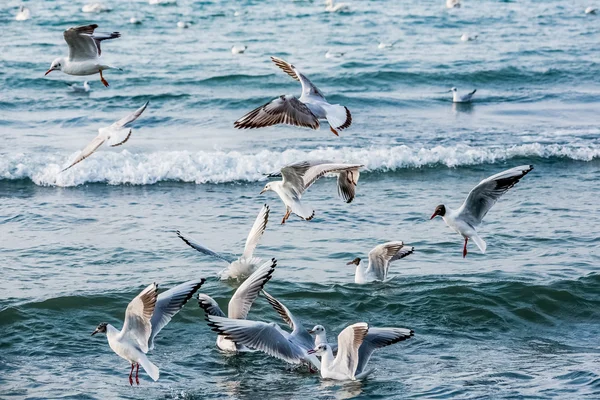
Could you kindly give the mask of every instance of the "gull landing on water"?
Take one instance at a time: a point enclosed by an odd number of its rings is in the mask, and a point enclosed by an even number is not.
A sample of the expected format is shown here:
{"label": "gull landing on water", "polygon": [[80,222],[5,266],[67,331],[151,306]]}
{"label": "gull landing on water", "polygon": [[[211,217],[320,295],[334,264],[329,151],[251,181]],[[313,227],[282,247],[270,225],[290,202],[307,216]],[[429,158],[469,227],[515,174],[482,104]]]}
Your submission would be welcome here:
{"label": "gull landing on water", "polygon": [[253,257],[254,251],[266,228],[270,210],[266,203],[259,212],[251,229],[247,238],[243,254],[236,261],[230,257],[220,254],[202,245],[190,238],[182,235],[180,231],[176,231],[178,237],[191,247],[200,252],[214,257],[229,263],[229,266],[219,273],[221,280],[229,279],[244,278],[252,274],[255,270],[263,261],[259,258]]}
{"label": "gull landing on water", "polygon": [[101,64],[99,58],[101,55],[101,41],[118,38],[121,36],[119,32],[105,33],[93,33],[99,25],[93,24],[91,25],[75,27],[64,31],[64,37],[69,47],[69,56],[55,59],[52,63],[50,69],[44,74],[47,75],[53,71],[61,71],[69,75],[82,76],[99,73],[101,80],[105,87],[109,86],[108,82],[104,79],[102,71],[110,69],[121,69],[119,68]]}
{"label": "gull landing on water", "polygon": [[145,104],[133,113],[123,118],[107,127],[99,129],[99,134],[83,149],[72,163],[68,167],[64,168],[61,172],[65,171],[87,158],[97,150],[103,143],[108,142],[109,146],[114,147],[119,146],[128,141],[132,133],[132,129],[127,127],[132,123],[139,118],[146,108],[149,102],[146,102]]}
{"label": "gull landing on water", "polygon": [[453,94],[453,103],[470,103],[474,94],[476,93],[477,89],[475,89],[471,92],[463,95],[460,95],[456,87],[452,87],[448,92],[452,92]]}
{"label": "gull landing on water", "polygon": [[[245,320],[249,312],[260,291],[263,290],[264,286],[271,278],[277,264],[276,258],[265,263],[250,275],[236,291],[229,302],[228,307],[228,318]],[[199,306],[204,310],[206,314],[218,317],[227,317],[221,309],[215,300],[206,294],[198,294]],[[231,340],[222,335],[218,335],[216,343],[217,347],[223,351],[236,352],[244,352],[251,351],[247,347]]]}
{"label": "gull landing on water", "polygon": [[499,173],[483,180],[474,188],[470,192],[462,205],[459,209],[455,210],[450,209],[442,205],[437,206],[430,220],[439,215],[449,227],[464,237],[463,258],[467,256],[467,245],[469,238],[473,240],[483,254],[486,250],[486,243],[478,234],[476,229],[480,226],[484,217],[499,198],[517,183],[522,178],[533,169],[533,165],[523,165]]}
{"label": "gull landing on water", "polygon": [[123,325],[120,331],[113,326],[104,322],[98,325],[92,335],[93,336],[99,333],[105,333],[110,347],[117,355],[131,363],[131,370],[129,376],[129,383],[133,386],[133,369],[137,365],[135,380],[139,386],[139,366],[141,365],[148,375],[156,382],[159,378],[159,369],[147,358],[146,353],[154,348],[154,340],[156,336],[181,309],[206,280],[202,278],[199,280],[186,282],[158,295],[158,286],[155,282],[147,287],[128,304]]}
{"label": "gull landing on water", "polygon": [[389,264],[394,261],[406,257],[414,252],[414,247],[410,246],[405,247],[403,241],[397,241],[393,242],[388,242],[377,246],[370,251],[368,255],[369,263],[365,270],[360,258],[356,258],[352,261],[347,263],[347,265],[356,265],[355,279],[355,283],[359,284],[363,284],[374,281],[386,281],[388,278]]}
{"label": "gull landing on water", "polygon": [[327,161],[303,161],[283,167],[279,173],[269,174],[270,177],[282,176],[284,180],[270,182],[266,184],[260,194],[270,191],[275,191],[286,206],[286,213],[283,218],[281,223],[284,224],[292,213],[305,220],[311,220],[314,216],[315,212],[309,207],[301,203],[301,198],[304,192],[317,180],[326,174],[334,173],[338,174],[338,194],[349,204],[355,197],[356,186],[360,175],[359,170],[364,165],[358,164],[348,164],[334,163]]}
{"label": "gull landing on water", "polygon": [[233,125],[239,129],[251,129],[271,126],[279,124],[285,124],[311,128],[317,130],[320,126],[319,120],[327,120],[333,133],[338,137],[338,132],[351,126],[352,120],[350,111],[345,106],[329,104],[318,88],[305,76],[292,65],[281,59],[271,56],[272,61],[292,78],[300,82],[302,87],[302,95],[298,98],[292,95],[282,95],[266,104],[255,109],[236,121]]}

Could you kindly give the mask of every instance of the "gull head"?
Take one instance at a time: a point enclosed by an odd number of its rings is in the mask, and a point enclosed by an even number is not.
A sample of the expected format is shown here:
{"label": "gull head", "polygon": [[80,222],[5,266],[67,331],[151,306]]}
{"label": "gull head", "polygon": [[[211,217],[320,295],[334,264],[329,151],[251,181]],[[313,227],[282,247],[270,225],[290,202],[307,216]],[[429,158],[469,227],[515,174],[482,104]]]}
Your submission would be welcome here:
{"label": "gull head", "polygon": [[56,58],[52,63],[49,70],[44,74],[47,75],[51,72],[56,70],[61,71],[64,65],[64,59],[62,58]]}
{"label": "gull head", "polygon": [[308,330],[308,333],[312,335],[318,335],[324,333],[325,333],[325,328],[321,325],[316,325],[310,330]]}
{"label": "gull head", "polygon": [[439,216],[443,217],[446,213],[446,209],[444,205],[443,204],[437,206],[433,214],[430,219],[432,219],[439,215]]}
{"label": "gull head", "polygon": [[311,350],[309,350],[306,352],[310,355],[314,354],[318,356],[322,355],[328,351],[329,347],[329,345],[327,344],[320,344]]}
{"label": "gull head", "polygon": [[448,92],[457,92],[457,88],[456,87],[452,87]]}
{"label": "gull head", "polygon": [[272,182],[270,182],[265,185],[265,186],[261,191],[259,194],[262,194],[268,191],[273,191]]}
{"label": "gull head", "polygon": [[104,323],[100,323],[95,330],[91,335],[92,336],[93,336],[98,333],[106,333],[107,327],[107,323],[103,322]]}
{"label": "gull head", "polygon": [[362,260],[358,257],[353,260],[347,263],[346,265],[354,265],[358,266]]}

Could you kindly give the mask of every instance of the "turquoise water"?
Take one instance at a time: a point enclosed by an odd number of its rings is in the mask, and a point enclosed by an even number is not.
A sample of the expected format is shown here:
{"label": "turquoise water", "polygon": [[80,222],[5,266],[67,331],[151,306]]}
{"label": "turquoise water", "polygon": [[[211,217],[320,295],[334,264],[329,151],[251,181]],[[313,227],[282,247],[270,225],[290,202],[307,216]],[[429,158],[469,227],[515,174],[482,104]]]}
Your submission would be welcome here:
{"label": "turquoise water", "polygon": [[[598,122],[600,17],[583,14],[588,2],[467,0],[460,10],[445,10],[443,1],[351,1],[349,14],[328,14],[320,1],[182,1],[173,6],[151,6],[142,1],[111,2],[111,13],[82,14],[81,3],[62,1],[27,2],[33,19],[21,23],[12,19],[19,2],[9,0],[0,4],[0,139],[0,398],[418,398],[600,398],[600,305],[598,184],[600,145]],[[229,356],[221,354],[195,300],[191,301],[161,333],[149,357],[162,371],[156,383],[142,373],[140,387],[128,386],[129,365],[112,352],[103,337],[89,335],[102,320],[120,327],[128,301],[154,280],[164,289],[192,278],[209,278],[201,290],[225,306],[237,284],[217,281],[216,274],[225,266],[188,248],[173,232],[179,229],[217,250],[238,256],[255,215],[265,201],[271,206],[271,221],[255,255],[279,260],[268,289],[309,326],[319,323],[335,334],[356,321],[415,329],[415,338],[377,351],[369,364],[378,370],[365,382],[332,382],[260,354]],[[287,127],[240,132],[231,125],[244,113],[278,95],[299,93],[299,85],[269,62],[272,54],[294,63],[333,101],[351,109],[354,124],[337,138],[324,128],[318,131]],[[317,212],[311,223],[292,217],[285,226],[278,225],[284,208],[274,194],[259,196],[263,175],[289,162],[314,158],[365,163],[354,203],[346,204],[337,199],[333,179],[318,180],[304,198]],[[476,182],[505,168],[532,163],[535,168],[490,211],[480,232],[489,245],[485,256],[472,247],[467,259],[461,257],[462,239],[429,215],[441,201],[456,208]],[[123,36],[102,46],[105,60],[124,69],[105,73],[110,89],[91,76],[92,93],[73,95],[64,84],[84,81],[55,72],[43,77],[53,59],[68,52],[61,33],[67,27],[94,22]],[[388,240],[402,240],[416,248],[416,253],[391,265],[392,281],[366,286],[355,285],[349,261]],[[98,131],[149,100],[151,105],[136,124],[131,138],[122,148],[104,148],[62,175],[57,174]],[[445,92],[454,85],[464,92],[477,88],[473,105],[456,107]],[[249,314],[255,320],[280,321],[266,301],[260,297]],[[245,55],[231,55],[233,44],[249,45]],[[480,34],[476,42],[460,42],[463,33]],[[340,58],[326,59],[327,50],[346,53]],[[175,27],[179,20],[193,22],[188,30]],[[132,15],[144,20],[140,26],[127,24]],[[391,48],[377,49],[380,42],[395,43]]]}

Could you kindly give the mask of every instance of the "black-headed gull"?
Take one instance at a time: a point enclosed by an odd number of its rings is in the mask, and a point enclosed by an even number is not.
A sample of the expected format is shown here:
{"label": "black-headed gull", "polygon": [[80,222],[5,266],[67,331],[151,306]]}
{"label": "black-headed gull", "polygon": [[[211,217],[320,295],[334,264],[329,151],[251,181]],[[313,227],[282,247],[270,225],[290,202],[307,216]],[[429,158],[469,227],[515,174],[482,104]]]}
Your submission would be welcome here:
{"label": "black-headed gull", "polygon": [[[277,264],[276,258],[266,262],[249,276],[238,288],[228,303],[228,310],[227,317],[231,319],[246,319],[252,305],[265,285],[271,278]],[[198,295],[199,305],[209,315],[220,317],[226,316],[217,303],[213,298],[202,293]],[[242,352],[249,351],[247,347],[228,339],[222,335],[218,335],[216,344],[218,348],[225,351],[238,352]]]}
{"label": "black-headed gull", "polygon": [[292,95],[282,95],[266,104],[259,107],[248,113],[234,123],[235,127],[241,129],[251,129],[272,126],[278,124],[285,124],[318,129],[320,125],[319,119],[327,120],[333,133],[338,136],[338,131],[348,128],[352,122],[351,112],[345,106],[329,104],[318,88],[305,76],[292,65],[281,59],[271,56],[272,61],[292,78],[300,82],[302,87],[302,95],[298,98]]}
{"label": "black-headed gull", "polygon": [[461,207],[456,210],[452,210],[444,205],[438,205],[430,219],[441,216],[446,224],[464,238],[463,259],[467,254],[467,245],[469,238],[473,240],[483,254],[486,250],[486,243],[478,234],[476,229],[480,226],[484,217],[499,198],[517,183],[522,178],[533,169],[533,165],[522,165],[504,171],[482,180],[478,185],[471,190]]}
{"label": "black-headed gull", "polygon": [[374,371],[373,369],[367,370],[366,367],[373,352],[377,349],[411,338],[414,334],[412,330],[401,328],[370,328],[366,322],[359,322],[345,328],[338,336],[337,355],[334,356],[333,347],[326,342],[324,327],[318,325],[309,332],[316,335],[314,349],[308,352],[321,356],[321,377],[326,379],[345,380],[359,380],[364,378]]}
{"label": "black-headed gull", "polygon": [[131,363],[131,370],[129,376],[130,385],[133,385],[133,369],[137,365],[135,380],[139,386],[138,372],[140,364],[148,375],[156,382],[159,378],[159,369],[147,358],[146,353],[154,347],[154,340],[156,336],[181,309],[206,280],[202,279],[186,282],[174,287],[158,295],[158,285],[154,283],[148,286],[130,302],[126,310],[123,326],[120,331],[112,325],[105,322],[99,324],[92,334],[105,333],[110,347],[117,355]]}
{"label": "black-headed gull", "polygon": [[233,319],[207,314],[206,318],[210,327],[215,331],[238,344],[242,344],[249,348],[263,352],[271,356],[285,361],[291,364],[308,364],[310,368],[320,368],[320,363],[316,355],[307,353],[314,347],[312,338],[300,321],[281,303],[263,290],[263,293],[274,308],[284,314],[289,326],[293,329],[292,333],[283,330],[274,322],[269,323],[258,321]]}
{"label": "black-headed gull", "polygon": [[21,5],[19,8],[19,10],[15,17],[15,20],[18,21],[24,21],[30,19],[31,14],[29,8],[28,8],[25,6]]}
{"label": "black-headed gull", "polygon": [[447,0],[446,3],[446,7],[449,8],[460,8],[461,6],[461,0]]}
{"label": "black-headed gull", "polygon": [[308,206],[304,205],[301,201],[302,194],[317,180],[326,174],[333,173],[338,174],[338,193],[348,204],[354,199],[356,187],[359,177],[359,169],[364,165],[358,164],[350,164],[334,163],[327,161],[304,161],[293,164],[281,168],[280,173],[271,174],[270,176],[283,176],[283,181],[273,181],[266,184],[260,194],[270,191],[277,193],[286,207],[286,213],[283,218],[281,223],[284,224],[292,212],[304,220],[311,220],[314,216],[314,210]]}
{"label": "black-headed gull", "polygon": [[253,256],[254,251],[266,228],[270,211],[269,207],[265,204],[260,210],[248,235],[242,255],[236,260],[229,256],[218,253],[197,242],[189,237],[183,235],[180,231],[176,231],[178,237],[191,247],[200,252],[214,257],[229,263],[229,266],[219,273],[220,278],[224,280],[229,279],[237,279],[246,278],[255,271],[258,266],[262,263],[261,259]]}
{"label": "black-headed gull", "polygon": [[121,69],[100,63],[99,57],[101,56],[101,41],[118,38],[121,36],[119,32],[105,33],[93,33],[98,26],[96,23],[91,25],[74,27],[64,31],[64,38],[69,47],[69,56],[55,59],[52,63],[49,70],[44,74],[47,75],[53,71],[61,71],[69,75],[82,76],[91,75],[99,73],[102,83],[107,87],[109,86],[108,82],[104,79],[102,71],[110,69]]}
{"label": "black-headed gull", "polygon": [[474,89],[473,91],[463,95],[459,94],[457,89],[458,88],[454,87],[447,92],[452,92],[453,94],[453,103],[470,103],[473,96],[476,93],[477,89]]}
{"label": "black-headed gull", "polygon": [[65,171],[87,158],[97,150],[103,143],[108,142],[108,146],[115,147],[124,144],[130,137],[132,133],[132,129],[127,127],[132,123],[139,118],[146,108],[149,103],[147,102],[133,113],[123,118],[107,127],[99,129],[99,134],[80,152],[76,158],[68,167],[64,168],[61,172]]}
{"label": "black-headed gull", "polygon": [[348,262],[347,265],[356,265],[355,279],[355,283],[359,284],[363,284],[375,281],[386,281],[389,269],[389,264],[394,261],[406,257],[414,252],[414,247],[410,246],[405,246],[402,241],[392,241],[377,246],[370,251],[368,255],[368,266],[366,267],[361,263],[361,259],[357,257],[352,261]]}

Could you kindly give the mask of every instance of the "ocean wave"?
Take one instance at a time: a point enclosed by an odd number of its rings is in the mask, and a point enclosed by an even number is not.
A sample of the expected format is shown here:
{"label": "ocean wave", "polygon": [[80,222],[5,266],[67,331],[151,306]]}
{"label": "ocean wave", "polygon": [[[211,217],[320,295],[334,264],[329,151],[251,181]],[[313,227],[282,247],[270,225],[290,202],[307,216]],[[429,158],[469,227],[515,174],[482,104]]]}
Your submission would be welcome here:
{"label": "ocean wave", "polygon": [[366,173],[387,173],[409,168],[446,167],[452,168],[464,166],[497,163],[519,158],[562,159],[577,161],[591,161],[600,157],[600,146],[580,146],[534,143],[504,147],[439,146],[428,148],[420,148],[406,146],[354,148],[323,147],[308,151],[296,150],[275,151],[264,150],[254,154],[232,151],[228,152],[218,151],[209,152],[167,151],[133,154],[126,150],[119,152],[102,151],[65,172],[60,172],[77,154],[66,155],[17,154],[4,156],[0,161],[0,180],[30,180],[37,185],[65,187],[93,183],[148,185],[163,181],[174,181],[200,184],[211,183],[216,184],[232,182],[252,182],[264,179],[264,175],[292,162],[311,159],[323,159],[364,164]]}

